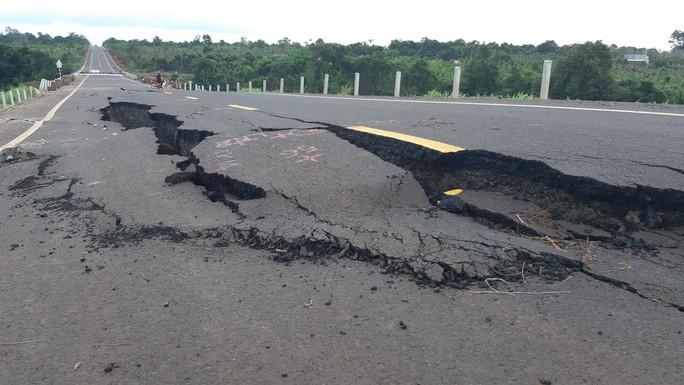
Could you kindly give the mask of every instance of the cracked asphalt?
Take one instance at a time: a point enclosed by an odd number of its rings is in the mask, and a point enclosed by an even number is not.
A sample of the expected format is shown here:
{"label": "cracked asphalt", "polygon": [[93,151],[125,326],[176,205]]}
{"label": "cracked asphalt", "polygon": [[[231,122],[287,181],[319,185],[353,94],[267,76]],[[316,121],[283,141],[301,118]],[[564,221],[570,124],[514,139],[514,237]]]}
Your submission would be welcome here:
{"label": "cracked asphalt", "polygon": [[[0,265],[0,373],[13,384],[285,383],[302,384],[475,384],[680,383],[684,359],[684,295],[681,194],[684,189],[683,117],[589,111],[415,103],[233,93],[159,92],[121,77],[91,76],[74,96],[0,168],[3,226]],[[349,126],[364,126],[427,138],[465,148],[464,157],[480,149],[501,156],[525,170],[537,160],[561,172],[553,191],[517,176],[521,190],[490,170],[448,176],[446,184],[465,191],[459,197],[435,196],[433,175],[418,166],[436,155],[387,139],[339,130]],[[625,208],[571,194],[559,187],[571,176],[587,177],[591,186],[615,186],[614,201],[641,204],[634,186],[648,186],[647,194],[674,202],[651,213],[645,207]],[[558,194],[572,208],[560,213],[537,197]],[[111,104],[130,103],[119,111],[130,120],[124,126]],[[585,103],[553,102],[553,106],[605,107]],[[109,105],[110,120],[100,120]],[[670,106],[661,111],[684,113]]]}

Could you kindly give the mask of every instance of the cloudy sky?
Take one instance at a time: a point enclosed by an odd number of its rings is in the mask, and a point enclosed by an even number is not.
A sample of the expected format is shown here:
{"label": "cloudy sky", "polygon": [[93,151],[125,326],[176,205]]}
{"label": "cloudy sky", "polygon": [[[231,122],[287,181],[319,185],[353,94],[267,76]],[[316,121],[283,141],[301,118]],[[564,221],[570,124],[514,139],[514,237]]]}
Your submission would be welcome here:
{"label": "cloudy sky", "polygon": [[10,26],[24,32],[41,32],[55,35],[73,32],[85,35],[92,42],[98,44],[110,37],[121,39],[151,39],[155,36],[174,41],[190,40],[197,34],[209,33],[214,40],[237,41],[243,36],[251,40],[262,39],[272,43],[283,37],[302,42],[319,38],[333,42],[347,43],[372,40],[377,44],[387,45],[393,39],[416,40],[425,37],[441,40],[463,39],[468,40],[537,44],[545,40],[554,40],[560,44],[599,40],[612,44],[669,49],[668,38],[674,29],[684,29],[684,0],[621,1],[605,0],[576,0],[560,2],[549,0],[487,0],[464,2],[453,0],[396,1],[348,0],[333,1],[315,0],[264,1],[254,0],[245,2],[188,0],[183,1],[171,0],[163,2],[122,0],[110,1],[95,0],[91,1],[71,0],[62,2],[34,0],[6,0],[0,8],[0,27]]}

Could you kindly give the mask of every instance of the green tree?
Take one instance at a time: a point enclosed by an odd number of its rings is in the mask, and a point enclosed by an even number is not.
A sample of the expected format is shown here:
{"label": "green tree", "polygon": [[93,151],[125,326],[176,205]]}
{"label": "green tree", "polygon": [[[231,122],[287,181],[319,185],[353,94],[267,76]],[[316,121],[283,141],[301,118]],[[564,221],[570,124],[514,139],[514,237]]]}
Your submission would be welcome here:
{"label": "green tree", "polygon": [[684,30],[676,30],[671,34],[669,42],[672,46],[674,48],[679,49],[683,49],[684,51]]}
{"label": "green tree", "polygon": [[491,50],[487,46],[482,46],[475,50],[472,57],[465,61],[463,73],[463,89],[467,95],[488,95],[496,93],[498,90],[497,78],[498,80],[498,66],[493,57]]}
{"label": "green tree", "polygon": [[567,98],[591,100],[609,100],[614,90],[615,83],[612,72],[613,66],[612,58],[609,48],[600,41],[574,45],[564,50],[557,61],[552,72],[551,85],[551,97],[561,99]]}

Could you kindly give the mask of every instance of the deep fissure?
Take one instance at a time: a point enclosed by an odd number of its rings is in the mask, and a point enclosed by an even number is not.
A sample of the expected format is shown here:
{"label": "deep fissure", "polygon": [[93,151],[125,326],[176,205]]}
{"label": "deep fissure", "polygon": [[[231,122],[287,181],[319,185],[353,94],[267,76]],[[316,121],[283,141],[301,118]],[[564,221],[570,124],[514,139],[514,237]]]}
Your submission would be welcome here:
{"label": "deep fissure", "polygon": [[[684,224],[684,194],[675,190],[664,190],[641,186],[635,188],[614,186],[588,178],[565,175],[541,162],[522,159],[486,151],[467,151],[451,154],[441,154],[426,148],[392,139],[354,131],[332,124],[287,118],[306,123],[317,124],[345,140],[411,172],[430,198],[431,203],[446,211],[469,216],[492,227],[501,226],[521,234],[534,235],[540,232],[522,223],[518,223],[498,213],[483,209],[455,197],[444,196],[443,192],[454,187],[475,190],[492,190],[513,196],[518,200],[532,201],[554,217],[604,228],[613,235],[629,233],[631,224],[621,220],[622,215],[637,211],[636,217],[648,228],[661,229]],[[178,129],[184,123],[169,115],[149,112],[151,106],[125,102],[113,103],[102,109],[103,119],[117,121],[125,128],[152,127],[159,141],[158,154],[186,155],[186,160],[177,164],[184,172],[167,177],[169,184],[187,180],[206,187],[208,199],[223,202],[241,216],[238,205],[233,199],[254,199],[266,197],[266,192],[262,188],[221,174],[206,173],[191,149],[214,132]],[[325,240],[302,236],[290,239],[263,233],[256,228],[241,229],[236,226],[229,226],[222,230],[227,240],[251,247],[274,251],[276,261],[289,262],[295,259],[347,258],[369,262],[383,267],[390,273],[412,275],[419,283],[460,288],[473,284],[482,285],[485,276],[472,276],[445,263],[425,261],[425,265],[438,266],[438,274],[429,274],[405,261],[371,249],[354,246],[350,241],[327,233]],[[508,259],[500,259],[492,270],[509,281],[520,281],[521,268],[533,270],[544,268],[544,280],[557,281],[565,279],[573,272],[582,271],[595,278],[596,274],[587,272],[582,262],[552,253],[535,254],[529,250],[508,250]],[[606,225],[592,221],[592,214],[575,213],[573,219],[570,214],[579,207],[593,213],[593,219],[600,218],[606,221]],[[601,280],[621,288],[630,287],[627,283],[601,276]]]}

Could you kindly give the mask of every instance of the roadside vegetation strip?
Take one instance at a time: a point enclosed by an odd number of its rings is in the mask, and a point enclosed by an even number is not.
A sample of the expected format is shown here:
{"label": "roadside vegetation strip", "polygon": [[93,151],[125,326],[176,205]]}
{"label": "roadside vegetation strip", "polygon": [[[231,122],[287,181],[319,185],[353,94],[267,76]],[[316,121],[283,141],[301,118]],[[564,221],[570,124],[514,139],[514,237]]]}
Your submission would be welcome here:
{"label": "roadside vegetation strip", "polygon": [[453,153],[465,150],[464,148],[437,141],[433,140],[397,132],[384,130],[363,126],[350,126],[346,128],[356,131],[363,132],[375,135],[391,138],[425,147],[442,153]]}
{"label": "roadside vegetation strip", "polygon": [[46,122],[50,121],[54,116],[61,106],[79,90],[86,80],[87,80],[88,76],[86,76],[78,85],[75,89],[71,91],[68,95],[61,100],[40,120],[35,122],[31,127],[11,141],[1,147],[0,148],[0,152],[8,148],[14,147],[18,145],[29,137],[39,129]]}
{"label": "roadside vegetation strip", "polygon": [[228,107],[250,111],[257,111],[258,109],[258,108],[246,106],[231,104],[232,105],[228,105]]}

